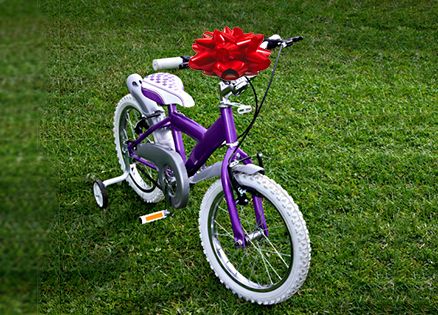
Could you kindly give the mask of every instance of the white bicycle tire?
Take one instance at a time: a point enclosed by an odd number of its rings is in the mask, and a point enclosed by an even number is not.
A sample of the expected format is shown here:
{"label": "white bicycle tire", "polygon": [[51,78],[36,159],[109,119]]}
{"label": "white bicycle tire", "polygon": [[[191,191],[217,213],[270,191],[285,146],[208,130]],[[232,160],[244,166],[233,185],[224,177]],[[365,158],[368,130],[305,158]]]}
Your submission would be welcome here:
{"label": "white bicycle tire", "polygon": [[240,297],[254,303],[269,305],[278,303],[287,299],[297,292],[302,285],[306,278],[310,264],[310,243],[305,222],[301,213],[293,200],[284,189],[272,180],[261,174],[250,175],[242,174],[236,174],[236,178],[240,185],[250,188],[260,193],[268,199],[278,210],[287,226],[288,233],[290,233],[293,245],[293,261],[290,272],[283,283],[271,291],[258,291],[244,286],[236,280],[237,276],[227,270],[226,264],[221,262],[217,253],[215,255],[215,249],[209,233],[211,226],[211,214],[213,203],[223,193],[221,181],[219,180],[212,184],[204,196],[201,206],[199,223],[201,242],[207,259],[212,269],[223,284],[234,293]]}

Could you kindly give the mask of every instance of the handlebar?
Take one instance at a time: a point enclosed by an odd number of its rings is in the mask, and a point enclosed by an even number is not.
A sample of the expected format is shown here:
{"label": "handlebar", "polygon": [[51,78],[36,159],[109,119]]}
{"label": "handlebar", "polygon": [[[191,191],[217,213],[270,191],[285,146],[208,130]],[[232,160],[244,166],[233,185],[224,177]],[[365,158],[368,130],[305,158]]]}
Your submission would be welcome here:
{"label": "handlebar", "polygon": [[182,56],[178,57],[164,58],[158,59],[154,59],[152,63],[152,64],[154,71],[169,69],[181,69],[188,68],[188,63],[191,56]]}
{"label": "handlebar", "polygon": [[282,45],[285,47],[289,47],[293,45],[295,43],[304,39],[303,38],[302,36],[298,36],[286,39],[282,39],[279,35],[275,34],[275,35],[265,39],[261,46],[263,48],[271,50]]}
{"label": "handlebar", "polygon": [[[188,68],[188,64],[191,56],[179,56],[181,57],[162,58],[153,60],[152,64],[154,71],[170,69],[183,69]],[[282,39],[279,35],[275,34],[268,38],[265,38],[260,47],[266,49],[270,50],[283,45],[283,47],[290,47],[295,43],[302,40],[303,38],[302,36],[298,36],[286,39]]]}

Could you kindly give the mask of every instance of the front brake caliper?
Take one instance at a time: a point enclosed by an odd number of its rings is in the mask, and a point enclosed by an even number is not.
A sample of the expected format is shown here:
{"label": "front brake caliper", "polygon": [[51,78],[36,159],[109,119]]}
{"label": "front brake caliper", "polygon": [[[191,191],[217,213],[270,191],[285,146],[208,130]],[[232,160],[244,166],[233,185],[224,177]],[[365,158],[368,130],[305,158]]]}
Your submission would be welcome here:
{"label": "front brake caliper", "polygon": [[239,184],[235,178],[231,167],[229,167],[229,173],[232,186],[235,191],[237,195],[237,204],[240,205],[247,205],[249,202],[248,198],[246,194],[247,191]]}

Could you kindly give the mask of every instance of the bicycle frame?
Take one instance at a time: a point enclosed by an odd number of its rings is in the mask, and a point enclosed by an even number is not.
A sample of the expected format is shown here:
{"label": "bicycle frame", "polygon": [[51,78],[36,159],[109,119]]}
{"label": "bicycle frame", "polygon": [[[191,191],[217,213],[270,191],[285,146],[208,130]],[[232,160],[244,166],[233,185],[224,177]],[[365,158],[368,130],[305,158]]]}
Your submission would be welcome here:
{"label": "bicycle frame", "polygon": [[[203,198],[199,215],[199,229],[202,247],[208,262],[221,282],[238,296],[254,303],[267,305],[279,303],[289,298],[301,287],[307,275],[310,261],[310,243],[305,221],[298,207],[286,191],[273,180],[265,176],[261,154],[257,154],[258,165],[252,163],[251,158],[240,147],[256,121],[270,88],[282,49],[303,38],[299,37],[284,39],[277,35],[266,38],[261,34],[245,33],[239,28],[232,29],[225,27],[223,31],[206,32],[202,39],[197,39],[193,45],[195,56],[185,56],[153,60],[153,70],[190,68],[204,71],[205,74],[219,76],[219,117],[207,128],[182,114],[177,106],[190,107],[195,105],[194,99],[185,91],[182,80],[171,73],[158,72],[143,77],[135,73],[129,75],[126,81],[129,92],[117,104],[114,115],[114,133],[117,158],[123,174],[103,181],[97,178],[93,184],[93,193],[97,206],[102,209],[109,207],[107,186],[126,181],[142,200],[149,203],[156,203],[165,198],[166,205],[178,210],[186,207],[189,200],[191,187],[204,180],[215,179]],[[251,80],[262,70],[269,66],[269,49],[280,47],[267,87],[260,103]],[[249,86],[253,92],[255,104],[254,117],[238,138],[233,113],[244,114],[251,112],[254,107],[235,101]],[[144,224],[168,217],[173,209],[162,209],[139,217],[140,223]],[[218,148],[224,147],[223,158],[207,165],[208,160]],[[183,140],[187,137],[194,139],[196,143],[191,151],[187,150]],[[234,56],[216,56],[224,49]],[[273,222],[268,231],[266,219]]]}
{"label": "bicycle frame", "polygon": [[[225,142],[228,147],[224,158],[221,165],[221,181],[229,213],[236,244],[240,246],[245,246],[246,242],[245,237],[236,206],[236,202],[234,198],[232,185],[229,172],[229,165],[230,159],[237,145],[237,135],[231,106],[220,106],[220,117],[207,129],[193,120],[185,116],[176,110],[176,105],[168,105],[168,116],[159,122],[150,127],[135,140],[128,144],[128,149],[132,158],[137,161],[149,167],[156,169],[155,165],[139,156],[135,152],[134,148],[155,131],[161,128],[170,128],[174,140],[175,150],[179,153],[185,164],[187,170],[188,176],[194,175],[205,163],[215,150]],[[266,222],[262,205],[262,198],[254,195],[253,196],[254,209],[257,222],[267,236],[268,233]],[[187,159],[182,134],[183,133],[194,139],[197,143]],[[252,162],[248,155],[242,150],[238,148],[235,155],[242,159],[244,164],[250,164]]]}

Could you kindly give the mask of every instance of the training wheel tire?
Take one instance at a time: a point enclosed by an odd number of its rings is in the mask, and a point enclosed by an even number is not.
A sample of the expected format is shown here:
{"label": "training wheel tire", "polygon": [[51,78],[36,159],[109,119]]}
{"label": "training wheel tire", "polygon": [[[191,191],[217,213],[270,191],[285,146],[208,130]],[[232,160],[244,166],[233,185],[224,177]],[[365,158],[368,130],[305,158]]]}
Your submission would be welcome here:
{"label": "training wheel tire", "polygon": [[108,194],[105,186],[101,180],[96,180],[93,185],[93,192],[95,200],[99,208],[104,209],[108,206]]}

